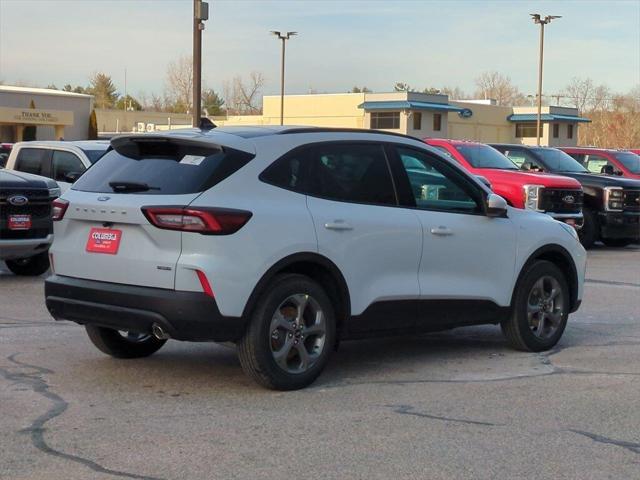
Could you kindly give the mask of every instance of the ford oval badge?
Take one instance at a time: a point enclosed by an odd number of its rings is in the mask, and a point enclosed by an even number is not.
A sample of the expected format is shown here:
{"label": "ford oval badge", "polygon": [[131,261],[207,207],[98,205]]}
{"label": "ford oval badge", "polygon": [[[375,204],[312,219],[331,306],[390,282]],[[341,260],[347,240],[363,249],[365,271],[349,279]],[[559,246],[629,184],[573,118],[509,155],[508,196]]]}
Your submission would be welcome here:
{"label": "ford oval badge", "polygon": [[97,200],[102,202],[107,201],[111,198],[108,196],[101,196],[97,198]]}
{"label": "ford oval badge", "polygon": [[14,206],[23,206],[29,203],[29,201],[27,197],[22,195],[13,195],[15,196],[8,197],[7,202],[8,200],[8,203]]}

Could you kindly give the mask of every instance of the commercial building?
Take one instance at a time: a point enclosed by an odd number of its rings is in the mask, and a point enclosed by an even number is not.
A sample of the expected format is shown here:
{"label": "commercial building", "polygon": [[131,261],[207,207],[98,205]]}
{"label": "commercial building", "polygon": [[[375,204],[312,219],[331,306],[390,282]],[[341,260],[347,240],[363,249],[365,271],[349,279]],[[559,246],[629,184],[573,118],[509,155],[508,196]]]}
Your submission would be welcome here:
{"label": "commercial building", "polygon": [[[435,137],[493,142],[536,144],[536,107],[500,107],[490,100],[449,101],[447,95],[410,92],[395,92],[391,93],[361,93],[285,95],[284,124],[355,128],[370,128],[406,134],[419,138]],[[590,121],[579,115],[577,109],[553,106],[545,106],[542,111],[541,144],[552,146],[575,146],[577,142],[577,130],[579,123]],[[217,125],[280,125],[280,96],[264,96],[263,101],[263,115],[231,116],[223,120],[215,119]]]}
{"label": "commercial building", "polygon": [[190,114],[130,110],[130,111],[111,109],[96,109],[97,124],[99,133],[146,132],[168,130],[180,128],[189,128],[192,124],[192,118]]}
{"label": "commercial building", "polygon": [[24,140],[25,129],[35,130],[35,140],[57,140],[61,138],[68,140],[82,140],[88,137],[89,120],[93,103],[93,96],[50,89],[32,88],[9,86],[0,86],[0,142],[16,142]]}

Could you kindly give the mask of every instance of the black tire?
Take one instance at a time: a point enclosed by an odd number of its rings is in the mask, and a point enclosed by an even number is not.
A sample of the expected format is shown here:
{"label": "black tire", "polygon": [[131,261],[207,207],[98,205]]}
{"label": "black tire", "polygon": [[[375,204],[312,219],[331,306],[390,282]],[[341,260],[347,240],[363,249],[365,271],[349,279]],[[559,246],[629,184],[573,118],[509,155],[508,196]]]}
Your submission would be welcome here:
{"label": "black tire", "polygon": [[128,339],[116,330],[92,325],[86,325],[85,328],[92,343],[102,352],[113,357],[122,359],[141,358],[149,356],[159,350],[166,342],[166,340],[160,340],[150,335],[146,335],[139,340],[133,341]]}
{"label": "black tire", "polygon": [[[310,278],[297,274],[284,274],[276,277],[258,301],[251,315],[247,329],[238,346],[238,354],[241,365],[246,374],[264,387],[279,390],[294,390],[303,388],[313,383],[325,367],[335,344],[336,335],[335,316],[332,302],[322,287]],[[289,358],[289,353],[293,352],[292,361],[297,359],[297,352],[300,348],[311,349],[314,356],[313,363],[309,362],[309,367],[298,373],[287,371],[276,362],[277,351],[274,354],[274,342],[283,342],[282,347],[275,350],[285,350],[286,342],[294,340],[298,337],[288,338],[295,334],[285,330],[273,329],[274,317],[278,311],[283,315],[284,306],[289,299],[298,296],[308,296],[309,305],[314,305],[315,310],[321,310],[324,320],[322,342],[321,348],[315,344],[321,337],[312,333],[305,339],[303,334],[300,346],[289,346],[284,362]],[[290,325],[295,326],[298,319],[291,319]],[[308,315],[307,306],[300,309]],[[307,347],[307,341],[311,341],[311,346]],[[300,365],[304,365],[300,356]],[[297,313],[301,310],[293,308]],[[316,314],[314,322],[318,321]]]}
{"label": "black tire", "polygon": [[38,276],[44,274],[49,268],[49,260],[47,251],[33,256],[14,260],[6,260],[5,262],[9,270],[16,275],[23,276]]}
{"label": "black tire", "polygon": [[625,247],[631,244],[634,241],[631,239],[612,239],[614,238],[604,239],[604,238],[600,240],[608,247]]}
{"label": "black tire", "polygon": [[[554,264],[548,261],[537,261],[528,267],[519,280],[514,295],[510,318],[501,323],[502,330],[510,345],[517,350],[536,352],[547,350],[555,346],[561,337],[566,326],[570,309],[570,301],[568,284],[562,271]],[[547,315],[548,336],[541,337],[533,333],[539,328],[531,326],[528,313],[528,306],[534,291],[534,286],[541,280],[555,286],[551,279],[555,279],[560,290],[556,298],[561,299],[563,307],[553,314],[558,319],[556,327],[552,330],[553,324]],[[532,314],[539,317],[542,312]],[[557,300],[553,302],[554,308],[557,304]],[[542,325],[546,325],[543,320]]]}
{"label": "black tire", "polygon": [[598,233],[599,229],[598,222],[597,218],[591,210],[587,208],[583,208],[583,212],[584,222],[582,228],[578,232],[579,238],[581,243],[586,250],[592,247],[598,238]]}

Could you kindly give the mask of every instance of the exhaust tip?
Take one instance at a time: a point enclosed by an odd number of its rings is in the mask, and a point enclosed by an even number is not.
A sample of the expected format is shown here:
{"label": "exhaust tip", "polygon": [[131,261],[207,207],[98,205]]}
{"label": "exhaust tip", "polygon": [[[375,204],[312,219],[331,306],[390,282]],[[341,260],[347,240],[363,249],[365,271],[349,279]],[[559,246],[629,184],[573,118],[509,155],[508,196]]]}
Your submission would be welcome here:
{"label": "exhaust tip", "polygon": [[164,330],[159,324],[155,323],[154,323],[151,330],[154,337],[159,340],[165,340],[170,338],[169,334],[166,332]]}

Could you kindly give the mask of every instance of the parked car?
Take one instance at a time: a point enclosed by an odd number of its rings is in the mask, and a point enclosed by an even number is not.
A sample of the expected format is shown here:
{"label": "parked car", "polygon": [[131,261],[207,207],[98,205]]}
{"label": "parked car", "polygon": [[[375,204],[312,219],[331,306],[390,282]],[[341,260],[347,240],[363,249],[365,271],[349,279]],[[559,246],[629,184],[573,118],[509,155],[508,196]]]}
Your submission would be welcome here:
{"label": "parked car", "polygon": [[592,173],[600,173],[608,175],[616,175],[636,179],[640,179],[640,156],[630,151],[594,148],[590,147],[564,147],[560,149],[569,155],[581,164]]}
{"label": "parked car", "polygon": [[584,223],[580,233],[581,242],[587,248],[591,247],[597,240],[601,240],[605,245],[615,247],[625,246],[640,239],[640,181],[591,173],[573,158],[559,149],[546,147],[531,147],[520,145],[495,145],[491,145],[506,155],[523,169],[556,173],[574,178],[582,184],[584,195],[584,203],[583,207]]}
{"label": "parked car", "polygon": [[511,206],[545,213],[576,228],[581,228],[583,221],[582,209],[583,195],[581,184],[575,179],[562,176],[520,171],[519,167],[501,153],[489,146],[481,143],[457,140],[435,139],[425,139],[426,143],[441,150],[471,173],[485,178],[489,181],[494,192],[505,198]]}
{"label": "parked car", "polygon": [[15,144],[7,162],[6,169],[15,170],[51,178],[55,180],[64,192],[94,163],[106,152],[109,146],[109,142],[97,140],[93,141],[38,141],[22,142]]}
{"label": "parked car", "polygon": [[18,275],[40,275],[46,272],[49,267],[47,251],[53,240],[53,233],[51,213],[51,206],[52,200],[60,195],[60,189],[51,179],[23,173],[4,170],[0,171],[0,261],[4,261],[8,269]]}
{"label": "parked car", "polygon": [[0,143],[0,168],[4,168],[6,164],[13,145],[12,143]]}
{"label": "parked car", "polygon": [[[400,135],[337,129],[278,127],[227,128],[210,131],[186,130],[160,134],[122,136],[111,141],[112,149],[55,202],[53,259],[56,273],[45,282],[46,305],[53,317],[83,323],[94,346],[113,357],[146,357],[161,348],[167,339],[237,342],[240,364],[251,377],[264,386],[285,390],[306,387],[320,374],[338,340],[421,331],[433,331],[474,324],[500,324],[511,345],[522,350],[539,351],[551,348],[561,337],[569,314],[578,308],[582,297],[586,255],[574,229],[545,215],[511,207],[468,172],[416,139]],[[431,172],[429,177],[404,167],[407,156]],[[418,193],[411,188],[415,174],[424,182]]]}

